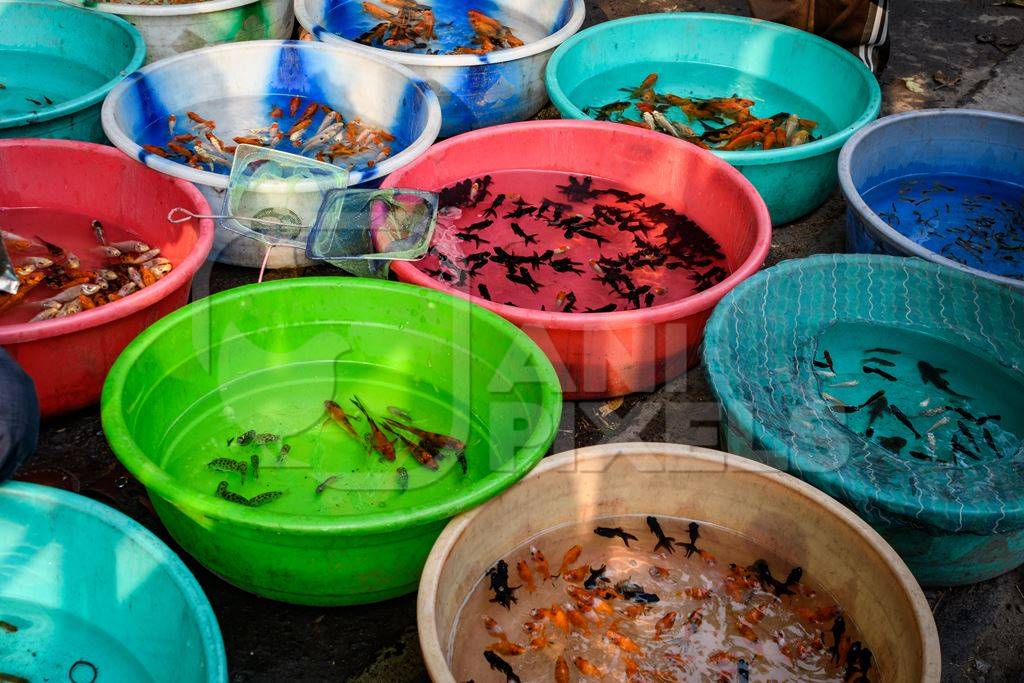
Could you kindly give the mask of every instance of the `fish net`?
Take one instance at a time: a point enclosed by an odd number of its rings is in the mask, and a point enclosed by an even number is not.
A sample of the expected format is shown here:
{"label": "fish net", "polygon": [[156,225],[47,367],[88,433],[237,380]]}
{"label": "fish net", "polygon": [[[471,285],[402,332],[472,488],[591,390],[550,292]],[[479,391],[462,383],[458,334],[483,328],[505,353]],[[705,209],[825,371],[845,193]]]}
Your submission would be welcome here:
{"label": "fish net", "polygon": [[417,260],[427,253],[436,223],[438,197],[435,193],[402,189],[351,189],[347,187],[349,176],[347,169],[300,156],[258,146],[238,145],[235,155],[221,218],[222,227],[242,237],[265,244],[268,248],[287,247],[303,251],[308,259],[329,263],[356,276],[387,278],[391,260]]}

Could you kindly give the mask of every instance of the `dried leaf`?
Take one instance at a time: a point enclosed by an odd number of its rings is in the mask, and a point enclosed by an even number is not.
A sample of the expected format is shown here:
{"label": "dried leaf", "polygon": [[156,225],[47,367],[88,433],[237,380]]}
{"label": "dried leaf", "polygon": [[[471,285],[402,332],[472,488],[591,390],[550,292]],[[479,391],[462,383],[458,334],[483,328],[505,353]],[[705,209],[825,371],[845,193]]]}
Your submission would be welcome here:
{"label": "dried leaf", "polygon": [[623,402],[623,397],[619,397],[610,400],[603,404],[598,409],[598,413],[602,418],[606,418],[606,417],[620,408]]}
{"label": "dried leaf", "polygon": [[921,94],[925,93],[925,89],[919,81],[917,77],[906,77],[902,79],[907,89],[914,93]]}

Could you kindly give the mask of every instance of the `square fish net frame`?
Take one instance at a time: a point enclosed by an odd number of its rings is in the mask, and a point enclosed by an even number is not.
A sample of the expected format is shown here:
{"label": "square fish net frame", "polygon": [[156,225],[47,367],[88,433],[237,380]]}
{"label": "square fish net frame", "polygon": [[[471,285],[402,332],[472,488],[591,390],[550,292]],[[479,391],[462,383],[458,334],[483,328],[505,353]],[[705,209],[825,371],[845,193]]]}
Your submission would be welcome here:
{"label": "square fish net frame", "polygon": [[239,145],[236,150],[223,210],[220,215],[200,216],[179,207],[170,212],[168,220],[175,224],[193,218],[219,218],[221,227],[244,238],[262,243],[267,247],[259,277],[261,282],[270,252],[276,245],[304,251],[308,259],[327,262],[356,276],[387,278],[390,260],[417,260],[427,253],[436,223],[438,196],[433,193],[414,190],[348,189],[349,169],[260,146]]}

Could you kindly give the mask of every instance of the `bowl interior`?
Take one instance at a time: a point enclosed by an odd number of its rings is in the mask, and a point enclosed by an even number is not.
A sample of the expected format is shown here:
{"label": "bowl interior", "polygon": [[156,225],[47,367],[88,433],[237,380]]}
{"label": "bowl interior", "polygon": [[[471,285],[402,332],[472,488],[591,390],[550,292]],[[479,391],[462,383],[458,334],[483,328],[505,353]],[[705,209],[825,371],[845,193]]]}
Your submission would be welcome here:
{"label": "bowl interior", "polygon": [[[420,283],[432,276],[434,285],[478,295],[480,283],[488,287],[495,302],[504,302],[503,292],[515,290],[516,304],[557,311],[556,293],[594,285],[596,306],[609,301],[603,285],[590,283],[595,274],[588,262],[601,256],[636,251],[635,232],[601,223],[590,230],[611,240],[606,244],[553,227],[546,219],[508,217],[517,196],[535,206],[545,199],[558,202],[569,201],[556,186],[592,177],[595,186],[639,193],[640,199],[619,206],[633,212],[639,207],[661,203],[689,218],[720,247],[722,269],[733,274],[752,258],[768,236],[763,204],[743,178],[727,165],[685,143],[664,144],[664,140],[624,126],[594,123],[545,122],[509,125],[461,136],[431,148],[423,157],[388,178],[386,185],[436,191],[467,179],[493,178],[489,193],[474,209],[463,208],[458,230],[466,230],[466,224],[489,216],[481,214],[502,196],[492,226],[478,232],[491,244],[476,245],[439,228],[433,243],[442,252],[454,243],[463,253],[486,251],[500,244],[510,252],[525,254],[562,249],[561,257],[573,259],[579,271],[560,272],[551,267],[536,268],[535,277],[542,287],[532,299],[508,284],[504,268],[493,264],[461,283],[439,280],[432,270],[438,257],[429,257],[422,262],[392,264],[399,277]],[[672,280],[678,287],[667,286],[655,305],[673,302],[694,293],[694,281],[667,268],[660,268],[657,278]],[[566,216],[577,210],[590,216],[596,204],[617,204],[613,196],[602,196],[565,210]],[[536,235],[539,242],[528,246],[513,232],[517,227]],[[615,297],[618,306],[628,307],[621,297]],[[643,235],[657,241],[653,233]]]}
{"label": "bowl interior", "polygon": [[[157,249],[178,269],[188,260],[189,278],[205,259],[211,237],[202,237],[198,219],[193,219],[177,224],[168,223],[167,214],[172,208],[181,207],[200,215],[209,213],[209,208],[193,188],[143,167],[109,147],[75,142],[43,141],[13,141],[0,144],[0,222],[5,229],[29,238],[39,236],[77,254],[85,267],[97,267],[101,259],[94,251],[98,243],[91,226],[93,220],[101,221],[108,241],[135,239]],[[129,303],[134,297],[145,297],[146,289],[118,302],[80,313],[71,318],[32,324],[42,329],[74,320],[83,321]],[[8,325],[26,323],[33,315],[24,306],[14,308],[0,316],[0,323]],[[39,299],[54,295],[52,291],[40,289]],[[21,261],[19,251],[10,251],[15,264]],[[165,283],[162,279],[153,289],[160,291]]]}
{"label": "bowl interior", "polygon": [[[516,36],[527,44],[538,41],[558,31],[568,23],[572,12],[572,0],[433,0],[422,4],[431,6],[435,16],[437,38],[428,42],[425,48],[414,51],[425,54],[448,54],[460,46],[472,47],[475,34],[467,17],[467,11],[471,9],[481,12],[509,27]],[[315,24],[314,34],[323,31],[354,41],[381,22],[364,10],[362,0],[300,0],[306,13]]]}
{"label": "bowl interior", "polygon": [[[388,157],[375,163],[360,155],[349,179],[354,184],[386,172],[408,147],[435,135],[438,115],[436,100],[423,83],[387,62],[322,44],[290,41],[253,41],[211,47],[169,58],[145,67],[112,92],[105,108],[104,127],[113,142],[126,152],[169,173],[208,184],[226,185],[230,166],[218,164],[200,171],[167,159],[155,159],[142,145],[166,147],[174,135],[190,134],[189,111],[216,123],[215,134],[227,145],[234,145],[233,138],[253,135],[250,129],[264,129],[277,121],[286,134],[312,103],[324,104],[340,113],[347,121],[358,117],[365,125],[383,129],[394,136]],[[301,147],[290,143],[287,133],[276,149],[299,154]],[[299,96],[299,107],[292,114],[292,99]],[[323,113],[314,114],[314,126],[319,126]],[[173,129],[168,119],[175,116]],[[312,137],[306,133],[303,143]]]}
{"label": "bowl interior", "polygon": [[[922,593],[896,554],[860,520],[823,494],[791,478],[741,458],[699,448],[662,444],[621,444],[584,449],[550,457],[519,484],[487,504],[452,521],[435,546],[421,581],[418,613],[421,642],[432,678],[439,681],[453,680],[447,666],[449,637],[464,599],[495,560],[547,528],[613,515],[653,515],[685,517],[736,531],[821,580],[862,631],[885,681],[918,681],[937,672],[939,661],[935,628]],[[678,552],[671,564],[688,562]],[[549,556],[554,565],[561,558]]]}
{"label": "bowl interior", "polygon": [[889,118],[857,139],[845,157],[857,204],[868,209],[891,233],[909,240],[914,255],[941,257],[972,268],[1008,278],[1024,279],[1024,146],[1024,118],[969,112],[946,112],[923,116]]}
{"label": "bowl interior", "polygon": [[199,586],[180,560],[147,530],[117,512],[79,496],[41,486],[9,482],[0,489],[0,619],[19,629],[4,635],[4,672],[37,680],[90,680],[90,665],[112,680],[155,681],[172,669],[185,681],[218,681],[226,676],[225,654],[215,617]]}
{"label": "bowl interior", "polygon": [[[140,336],[117,362],[104,389],[104,422],[116,454],[154,493],[177,504],[255,523],[308,524],[326,529],[361,529],[445,518],[511,484],[541,457],[553,438],[560,412],[560,392],[551,364],[522,333],[498,317],[461,300],[395,283],[329,278],[311,278],[242,288],[206,299],[169,316]],[[350,399],[359,398],[377,422],[407,414],[419,428],[447,434],[465,442],[465,473],[454,455],[443,458],[435,472],[417,463],[400,441],[394,463],[371,453],[362,435],[372,431]],[[259,511],[223,501],[214,495],[221,479],[248,498],[272,489],[285,494]],[[207,463],[218,458],[249,459],[251,454],[261,456],[259,479],[210,469]],[[349,415],[360,435],[356,439],[326,419],[325,400],[335,400]],[[250,429],[277,435],[281,439],[258,449],[225,443]],[[396,468],[408,472],[406,491]]]}
{"label": "bowl interior", "polygon": [[114,81],[139,65],[142,60],[141,38],[127,23],[103,15],[48,2],[17,2],[6,0],[0,3],[0,60],[4,65],[0,91],[0,129],[47,118],[83,107],[102,98]]}
{"label": "bowl interior", "polygon": [[[739,96],[754,100],[753,114],[766,117],[785,111],[817,122],[816,135],[826,137],[845,131],[876,116],[879,96],[873,77],[856,58],[834,45],[809,34],[773,23],[720,15],[689,13],[648,15],[601,24],[575,35],[556,52],[548,69],[548,88],[562,114],[574,118],[590,118],[583,110],[624,100],[622,89],[636,87],[651,73],[659,74],[655,88],[658,93],[700,98]],[[670,119],[688,123],[687,117],[677,106],[665,112]],[[740,159],[743,152],[732,152],[730,158]]]}
{"label": "bowl interior", "polygon": [[871,520],[892,511],[941,529],[990,532],[995,528],[1018,528],[1024,520],[1024,502],[1014,474],[1024,458],[1024,407],[1020,399],[1024,385],[1024,333],[1016,321],[1024,317],[1024,301],[1009,289],[922,261],[887,257],[824,256],[785,263],[744,282],[714,313],[707,331],[705,356],[713,388],[726,408],[729,427],[756,449],[764,449],[770,460],[851,505]]}

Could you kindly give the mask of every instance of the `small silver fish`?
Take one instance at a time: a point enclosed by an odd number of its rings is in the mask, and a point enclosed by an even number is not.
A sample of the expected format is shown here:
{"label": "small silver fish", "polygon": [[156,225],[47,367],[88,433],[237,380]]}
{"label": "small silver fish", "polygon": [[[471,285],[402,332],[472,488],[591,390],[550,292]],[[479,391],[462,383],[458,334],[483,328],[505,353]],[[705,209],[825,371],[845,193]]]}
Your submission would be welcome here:
{"label": "small silver fish", "polygon": [[111,246],[104,245],[94,248],[93,250],[108,258],[117,258],[121,256],[122,252],[116,248]]}
{"label": "small silver fish", "polygon": [[91,296],[100,290],[100,286],[90,283],[85,283],[70,287],[47,299],[41,302],[44,305],[53,302],[66,303],[74,301],[81,295]]}
{"label": "small silver fish", "polygon": [[124,262],[133,265],[140,265],[159,256],[160,252],[160,248],[154,248],[132,257],[127,257]]}
{"label": "small silver fish", "polygon": [[119,289],[117,293],[118,297],[122,298],[129,295],[138,289],[138,285],[134,282],[128,282]]}
{"label": "small silver fish", "polygon": [[124,254],[133,253],[144,253],[149,251],[150,249],[149,245],[139,240],[124,240],[126,241],[114,242],[109,245]]}
{"label": "small silver fish", "polygon": [[926,433],[930,434],[936,430],[944,426],[950,422],[950,418],[948,416],[944,416],[936,421],[931,427],[926,430]]}
{"label": "small silver fish", "polygon": [[99,220],[95,219],[91,223],[92,228],[95,236],[97,240],[100,245],[106,245],[106,240],[102,224]]}
{"label": "small silver fish", "polygon": [[74,254],[72,252],[68,251],[65,258],[65,264],[67,268],[73,271],[77,271],[80,267],[80,261],[78,257]]}
{"label": "small silver fish", "polygon": [[830,384],[830,388],[839,388],[854,387],[859,385],[859,380],[850,380],[848,381]]}

